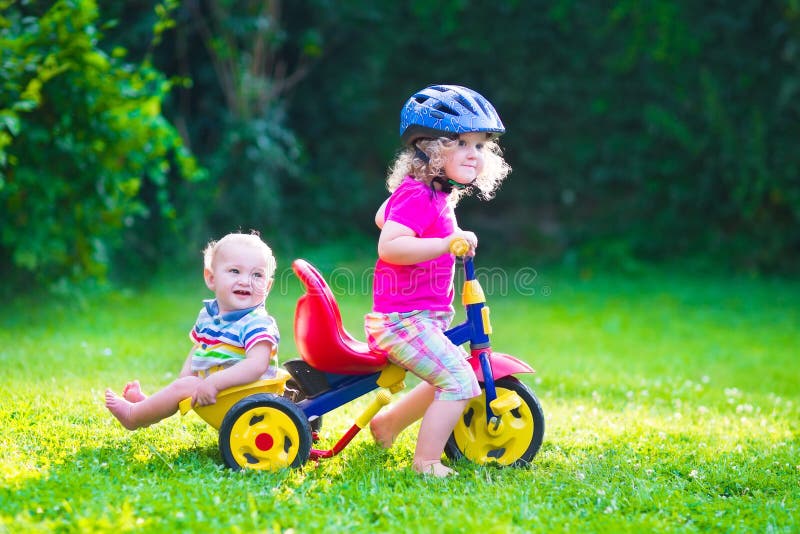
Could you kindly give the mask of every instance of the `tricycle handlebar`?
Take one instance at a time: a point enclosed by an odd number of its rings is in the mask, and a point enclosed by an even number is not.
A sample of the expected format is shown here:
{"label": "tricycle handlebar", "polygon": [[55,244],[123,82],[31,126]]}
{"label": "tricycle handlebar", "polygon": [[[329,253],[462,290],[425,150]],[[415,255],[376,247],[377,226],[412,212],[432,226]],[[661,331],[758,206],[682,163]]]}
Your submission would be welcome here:
{"label": "tricycle handlebar", "polygon": [[470,248],[469,244],[466,239],[458,237],[452,240],[450,244],[450,252],[457,256],[465,256],[469,252]]}

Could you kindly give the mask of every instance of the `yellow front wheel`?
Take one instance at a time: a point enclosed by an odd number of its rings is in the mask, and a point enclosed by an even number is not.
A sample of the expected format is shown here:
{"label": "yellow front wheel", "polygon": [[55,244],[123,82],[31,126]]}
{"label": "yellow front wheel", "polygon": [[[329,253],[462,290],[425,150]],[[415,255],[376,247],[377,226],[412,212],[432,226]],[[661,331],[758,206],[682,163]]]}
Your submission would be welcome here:
{"label": "yellow front wheel", "polygon": [[455,460],[465,457],[471,461],[480,464],[492,463],[503,466],[518,466],[527,465],[537,453],[542,443],[544,432],[544,415],[538,399],[529,388],[514,377],[507,377],[496,380],[495,385],[498,397],[511,394],[519,396],[521,403],[516,407],[503,414],[495,422],[487,422],[485,392],[469,401],[446,445],[445,452],[448,458]]}
{"label": "yellow front wheel", "polygon": [[257,394],[246,397],[234,404],[225,416],[220,427],[219,438],[219,446],[222,457],[227,466],[233,469],[250,469],[274,471],[288,467],[299,467],[307,461],[311,446],[311,435],[307,418],[299,407],[287,399],[273,394]]}

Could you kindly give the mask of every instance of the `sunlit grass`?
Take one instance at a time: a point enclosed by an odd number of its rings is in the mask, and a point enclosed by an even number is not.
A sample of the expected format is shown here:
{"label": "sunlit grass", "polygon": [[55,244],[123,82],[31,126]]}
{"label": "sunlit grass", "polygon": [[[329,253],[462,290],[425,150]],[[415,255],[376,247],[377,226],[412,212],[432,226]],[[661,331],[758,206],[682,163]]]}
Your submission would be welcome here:
{"label": "sunlit grass", "polygon": [[[101,399],[104,387],[119,389],[129,379],[138,377],[149,392],[173,379],[188,349],[188,331],[205,291],[201,281],[167,280],[145,293],[124,292],[90,299],[87,308],[76,310],[62,304],[24,298],[5,307],[0,318],[0,364],[4,380],[0,381],[0,531],[259,531],[332,532],[341,531],[438,532],[712,531],[795,532],[800,528],[800,372],[799,367],[800,283],[710,276],[704,279],[666,272],[584,278],[567,273],[539,273],[532,296],[490,294],[495,349],[524,358],[538,370],[524,378],[540,398],[546,415],[545,443],[530,469],[503,469],[458,463],[459,477],[444,481],[423,479],[411,473],[415,428],[403,434],[391,451],[380,450],[363,434],[336,458],[277,473],[234,473],[221,466],[216,432],[191,413],[130,434],[107,414]],[[290,333],[298,286],[270,296],[270,308],[282,328],[281,359],[296,356]],[[329,447],[346,430],[363,400],[325,416],[321,447]],[[369,305],[369,296],[352,294],[339,298],[348,328],[360,337],[361,318]]]}

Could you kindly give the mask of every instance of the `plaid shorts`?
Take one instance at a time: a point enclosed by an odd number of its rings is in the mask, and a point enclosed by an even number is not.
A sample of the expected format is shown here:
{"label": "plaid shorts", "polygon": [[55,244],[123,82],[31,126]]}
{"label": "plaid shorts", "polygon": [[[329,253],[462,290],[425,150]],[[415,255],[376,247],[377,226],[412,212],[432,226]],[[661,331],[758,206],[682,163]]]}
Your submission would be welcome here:
{"label": "plaid shorts", "polygon": [[414,311],[401,313],[368,313],[365,318],[365,329],[368,344],[372,350],[385,353],[390,361],[404,368],[432,385],[436,388],[435,398],[442,400],[464,400],[472,398],[480,394],[480,386],[470,364],[466,361],[467,355],[463,348],[453,344],[444,334],[454,316],[453,312]]}

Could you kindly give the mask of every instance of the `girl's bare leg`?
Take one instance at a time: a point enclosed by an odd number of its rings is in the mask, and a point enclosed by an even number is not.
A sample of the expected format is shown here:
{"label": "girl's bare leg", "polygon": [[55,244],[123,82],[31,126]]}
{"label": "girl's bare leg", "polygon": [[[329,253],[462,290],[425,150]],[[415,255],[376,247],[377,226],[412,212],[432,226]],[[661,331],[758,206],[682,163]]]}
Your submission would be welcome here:
{"label": "girl's bare leg", "polygon": [[124,398],[116,395],[108,388],[105,393],[105,400],[106,406],[125,428],[132,430],[150,425],[172,415],[177,411],[179,402],[185,398],[190,397],[202,380],[201,378],[194,376],[188,376],[177,379],[167,387],[139,402],[131,402]]}
{"label": "girl's bare leg", "polygon": [[370,429],[375,441],[383,448],[389,448],[401,431],[422,417],[434,399],[435,388],[423,380],[414,389],[404,396],[386,412],[380,413],[373,418],[370,423]]}
{"label": "girl's bare leg", "polygon": [[420,427],[414,459],[414,468],[418,473],[429,474],[439,477],[444,477],[457,473],[441,463],[441,457],[445,446],[467,403],[466,400],[451,401],[445,400],[434,400],[426,411]]}

